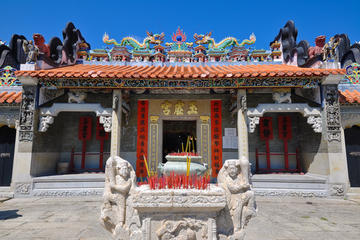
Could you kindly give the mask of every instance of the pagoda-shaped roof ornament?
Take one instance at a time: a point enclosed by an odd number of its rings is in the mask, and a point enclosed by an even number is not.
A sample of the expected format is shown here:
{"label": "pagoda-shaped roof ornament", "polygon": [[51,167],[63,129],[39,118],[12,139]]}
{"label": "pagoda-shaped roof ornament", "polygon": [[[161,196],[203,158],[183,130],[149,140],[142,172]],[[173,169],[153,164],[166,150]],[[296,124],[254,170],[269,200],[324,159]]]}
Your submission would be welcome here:
{"label": "pagoda-shaped roof ornament", "polygon": [[169,58],[171,62],[177,62],[181,61],[181,62],[185,61],[185,62],[189,61],[192,56],[192,49],[193,43],[186,42],[187,37],[185,33],[178,27],[177,32],[173,33],[172,38],[173,42],[169,43],[165,43],[167,44],[165,45],[169,47],[168,54]]}

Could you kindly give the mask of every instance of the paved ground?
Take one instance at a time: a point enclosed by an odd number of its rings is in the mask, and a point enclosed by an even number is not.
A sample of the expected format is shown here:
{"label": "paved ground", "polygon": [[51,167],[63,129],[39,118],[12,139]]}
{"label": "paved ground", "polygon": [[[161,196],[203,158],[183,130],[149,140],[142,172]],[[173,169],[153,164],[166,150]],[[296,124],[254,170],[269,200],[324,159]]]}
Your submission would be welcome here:
{"label": "paved ground", "polygon": [[[341,200],[317,199],[271,198],[257,197],[259,211],[258,216],[251,221],[247,229],[247,240],[311,240],[352,239],[356,240],[360,239],[360,202]],[[86,198],[41,198],[13,199],[0,203],[0,239],[4,240],[23,239],[77,240],[99,240],[112,239],[99,223],[100,198],[88,197]]]}

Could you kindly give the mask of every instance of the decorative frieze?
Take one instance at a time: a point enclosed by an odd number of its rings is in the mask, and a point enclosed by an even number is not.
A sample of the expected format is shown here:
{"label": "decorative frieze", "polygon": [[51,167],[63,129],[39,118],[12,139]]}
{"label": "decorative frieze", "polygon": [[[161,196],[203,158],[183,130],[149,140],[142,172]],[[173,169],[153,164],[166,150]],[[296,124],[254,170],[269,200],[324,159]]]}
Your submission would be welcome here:
{"label": "decorative frieze", "polygon": [[327,128],[327,138],[329,142],[336,141],[341,141],[341,130],[340,109],[340,105],[338,99],[338,90],[336,85],[329,85],[325,87],[325,92],[324,96],[325,100],[326,122]]}
{"label": "decorative frieze", "polygon": [[314,88],[318,87],[319,83],[321,82],[321,78],[255,78],[253,79],[183,79],[179,80],[175,79],[147,79],[141,80],[119,79],[41,79],[40,84],[44,87],[71,88],[77,87],[88,88],[136,88],[151,88],[158,89],[163,88],[170,89],[168,88],[178,89],[176,88],[188,89],[201,88],[199,89],[220,88],[231,88],[254,87],[291,87]]}

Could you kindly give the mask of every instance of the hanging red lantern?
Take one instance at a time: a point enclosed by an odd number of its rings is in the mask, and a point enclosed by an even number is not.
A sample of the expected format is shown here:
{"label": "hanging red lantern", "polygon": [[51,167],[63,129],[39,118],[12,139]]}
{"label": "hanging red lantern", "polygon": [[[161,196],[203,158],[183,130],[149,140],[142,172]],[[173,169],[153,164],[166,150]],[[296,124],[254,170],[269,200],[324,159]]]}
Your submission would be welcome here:
{"label": "hanging red lantern", "polygon": [[278,119],[278,129],[279,139],[286,141],[291,139],[292,138],[291,123],[291,117],[289,116],[279,116]]}
{"label": "hanging red lantern", "polygon": [[261,117],[260,120],[260,136],[261,140],[268,141],[273,139],[273,132],[272,121],[272,117]]}
{"label": "hanging red lantern", "polygon": [[92,124],[92,120],[91,117],[87,116],[85,117],[80,117],[79,123],[79,127],[78,136],[79,140],[83,141],[87,141],[91,139]]}

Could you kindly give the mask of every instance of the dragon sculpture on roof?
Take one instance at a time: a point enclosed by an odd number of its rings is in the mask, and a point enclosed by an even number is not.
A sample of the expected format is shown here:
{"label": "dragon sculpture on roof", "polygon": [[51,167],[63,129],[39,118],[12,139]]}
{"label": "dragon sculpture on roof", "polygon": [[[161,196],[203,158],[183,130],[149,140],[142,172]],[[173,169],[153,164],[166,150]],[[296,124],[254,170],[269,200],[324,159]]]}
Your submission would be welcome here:
{"label": "dragon sculpture on roof", "polygon": [[129,46],[133,47],[135,51],[149,51],[150,49],[150,44],[160,44],[163,42],[165,35],[164,33],[158,34],[154,34],[150,32],[147,32],[147,36],[148,37],[144,38],[143,43],[140,43],[135,39],[131,37],[124,37],[119,44],[115,39],[109,39],[109,36],[106,32],[103,37],[103,42],[109,45],[114,44],[112,45],[119,46]]}
{"label": "dragon sculpture on roof", "polygon": [[239,43],[237,39],[233,37],[228,37],[217,43],[215,42],[214,38],[211,37],[212,33],[210,32],[206,34],[202,34],[198,35],[196,32],[194,35],[195,43],[199,45],[202,44],[208,44],[208,51],[225,51],[226,48],[232,46],[236,46],[240,47],[246,45],[251,45],[255,43],[256,39],[255,33],[250,35],[250,39],[246,39]]}

